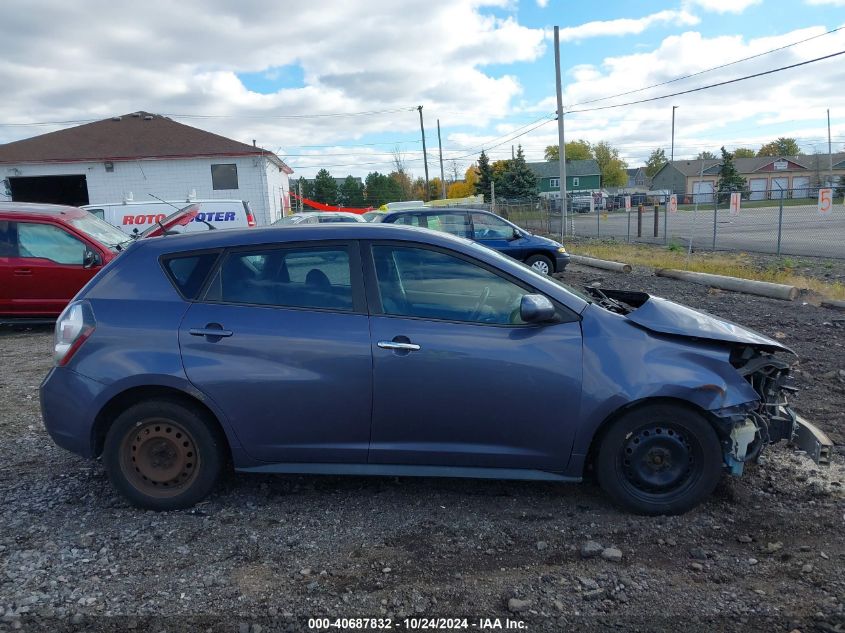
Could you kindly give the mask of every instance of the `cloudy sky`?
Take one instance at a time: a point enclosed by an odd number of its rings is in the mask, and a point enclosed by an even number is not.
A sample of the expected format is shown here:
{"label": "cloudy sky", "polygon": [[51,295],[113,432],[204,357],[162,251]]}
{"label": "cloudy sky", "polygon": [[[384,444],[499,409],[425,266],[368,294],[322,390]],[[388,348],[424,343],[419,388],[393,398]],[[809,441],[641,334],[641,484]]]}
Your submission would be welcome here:
{"label": "cloudy sky", "polygon": [[[68,125],[141,110],[165,114],[180,121],[272,150],[306,178],[325,166],[336,176],[390,170],[391,154],[398,149],[413,174],[424,174],[417,105],[423,105],[431,176],[438,174],[436,120],[440,120],[447,175],[453,162],[461,173],[484,146],[494,159],[509,156],[512,144],[522,143],[528,159],[541,160],[544,146],[556,142],[553,25],[561,26],[564,100],[567,139],[608,140],[632,166],[641,164],[654,147],[670,147],[672,105],[676,105],[675,157],[686,158],[724,145],[754,147],[782,135],[796,136],[805,152],[827,151],[826,109],[830,108],[834,151],[845,149],[845,56],[714,89],[641,104],[597,110],[593,109],[672,93],[751,74],[845,50],[845,0],[680,0],[580,2],[573,0],[421,0],[344,2],[279,0],[150,0],[133,4],[102,0],[4,0],[0,24],[0,143],[25,138]],[[655,88],[651,86],[805,40],[782,50]]]}

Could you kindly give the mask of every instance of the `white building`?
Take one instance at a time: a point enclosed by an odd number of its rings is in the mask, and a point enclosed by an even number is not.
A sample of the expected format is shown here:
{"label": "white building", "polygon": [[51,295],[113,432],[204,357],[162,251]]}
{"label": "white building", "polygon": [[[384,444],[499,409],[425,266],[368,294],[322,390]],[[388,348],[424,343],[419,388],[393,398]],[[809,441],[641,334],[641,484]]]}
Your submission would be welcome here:
{"label": "white building", "polygon": [[268,224],[290,211],[289,178],[293,171],[272,152],[182,124],[165,117],[144,112],[130,114],[45,134],[0,146],[0,201],[40,202],[73,205],[152,200],[151,194],[166,200],[209,199],[241,199],[249,202],[258,224]]}

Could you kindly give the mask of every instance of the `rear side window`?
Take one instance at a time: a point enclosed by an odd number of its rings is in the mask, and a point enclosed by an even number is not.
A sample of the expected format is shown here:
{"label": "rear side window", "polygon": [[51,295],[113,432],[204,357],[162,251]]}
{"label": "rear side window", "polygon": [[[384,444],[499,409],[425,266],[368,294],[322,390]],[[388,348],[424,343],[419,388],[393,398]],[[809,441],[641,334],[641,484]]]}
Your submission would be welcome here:
{"label": "rear side window", "polygon": [[171,281],[183,297],[194,300],[202,287],[218,256],[217,252],[206,253],[172,257],[165,260],[164,267]]}

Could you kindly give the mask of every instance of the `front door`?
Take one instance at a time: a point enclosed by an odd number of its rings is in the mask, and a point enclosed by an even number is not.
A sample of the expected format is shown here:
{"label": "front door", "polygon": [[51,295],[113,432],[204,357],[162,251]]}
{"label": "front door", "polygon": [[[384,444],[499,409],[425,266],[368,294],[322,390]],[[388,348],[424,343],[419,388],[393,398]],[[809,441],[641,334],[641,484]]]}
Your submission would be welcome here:
{"label": "front door", "polygon": [[86,252],[92,250],[90,246],[61,227],[48,223],[16,222],[17,254],[11,259],[12,303],[14,312],[22,316],[58,315],[72,298],[99,269],[99,267],[85,268],[84,261]]}
{"label": "front door", "polygon": [[488,247],[519,260],[525,260],[527,253],[525,246],[526,239],[516,232],[513,226],[495,215],[483,213],[472,213],[473,239],[478,242]]}
{"label": "front door", "polygon": [[518,468],[561,470],[567,464],[578,419],[581,388],[581,332],[578,317],[561,306],[559,323],[532,326],[521,321],[519,314],[520,297],[533,291],[520,282],[505,277],[477,261],[420,245],[375,243],[366,257],[371,273],[368,287],[371,315],[374,390],[372,435],[369,462],[385,464]]}
{"label": "front door", "polygon": [[225,256],[203,299],[191,305],[180,326],[179,338],[185,370],[190,381],[222,409],[248,454],[261,461],[281,463],[365,463],[369,441],[372,394],[370,336],[361,279],[360,255],[355,244],[331,242],[301,247],[286,245],[233,250]]}

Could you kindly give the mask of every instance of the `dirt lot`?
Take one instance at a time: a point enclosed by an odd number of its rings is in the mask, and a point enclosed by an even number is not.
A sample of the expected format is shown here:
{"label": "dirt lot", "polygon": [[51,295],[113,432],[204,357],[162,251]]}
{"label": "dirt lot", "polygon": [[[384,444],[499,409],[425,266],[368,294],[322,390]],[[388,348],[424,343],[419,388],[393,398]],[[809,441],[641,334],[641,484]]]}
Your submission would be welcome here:
{"label": "dirt lot", "polygon": [[[480,618],[520,621],[527,631],[642,630],[845,631],[845,460],[839,448],[832,467],[821,469],[784,446],[768,452],[765,464],[751,468],[743,479],[725,479],[712,500],[684,517],[639,518],[618,512],[594,486],[465,480],[231,476],[208,502],[191,511],[158,514],[132,509],[112,492],[101,467],[56,448],[41,427],[36,388],[50,365],[50,331],[0,332],[0,630],[134,630],[307,631],[309,616],[392,618],[393,628],[406,629],[404,617],[469,617],[468,630],[482,630]],[[790,303],[727,293],[640,273],[626,276],[574,267],[565,278],[578,286],[601,278],[607,287],[642,288],[751,326],[792,346],[800,354],[796,408],[843,444],[845,434],[845,315],[798,301]],[[605,549],[619,548],[621,560]]]}

